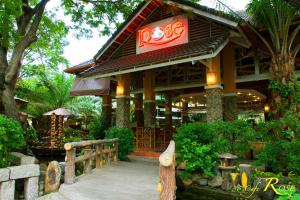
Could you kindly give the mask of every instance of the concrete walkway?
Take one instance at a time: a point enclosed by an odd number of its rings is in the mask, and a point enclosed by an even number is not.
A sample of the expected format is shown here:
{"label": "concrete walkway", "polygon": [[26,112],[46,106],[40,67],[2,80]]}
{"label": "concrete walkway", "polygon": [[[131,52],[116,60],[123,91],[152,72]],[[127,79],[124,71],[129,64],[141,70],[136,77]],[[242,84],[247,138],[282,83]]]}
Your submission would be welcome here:
{"label": "concrete walkway", "polygon": [[145,199],[150,200],[157,200],[158,196],[157,187],[159,171],[158,164],[158,159],[144,159],[134,158],[129,162],[121,162],[121,161],[114,163],[109,166],[106,166],[99,170],[94,170],[92,174],[81,176],[73,185],[61,185],[59,192],[41,197],[39,200],[86,200],[141,200]]}

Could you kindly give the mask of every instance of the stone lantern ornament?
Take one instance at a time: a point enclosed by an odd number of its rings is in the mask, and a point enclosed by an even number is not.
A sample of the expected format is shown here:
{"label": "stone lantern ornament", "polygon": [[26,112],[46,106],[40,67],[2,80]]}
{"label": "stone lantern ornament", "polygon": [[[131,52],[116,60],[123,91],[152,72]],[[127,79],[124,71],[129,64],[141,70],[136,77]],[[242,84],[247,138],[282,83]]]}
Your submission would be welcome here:
{"label": "stone lantern ornament", "polygon": [[236,166],[233,165],[233,161],[238,158],[237,157],[237,156],[230,153],[223,153],[218,156],[220,159],[220,164],[219,168],[221,172],[222,177],[226,180],[229,180],[229,176],[232,171],[236,169]]}

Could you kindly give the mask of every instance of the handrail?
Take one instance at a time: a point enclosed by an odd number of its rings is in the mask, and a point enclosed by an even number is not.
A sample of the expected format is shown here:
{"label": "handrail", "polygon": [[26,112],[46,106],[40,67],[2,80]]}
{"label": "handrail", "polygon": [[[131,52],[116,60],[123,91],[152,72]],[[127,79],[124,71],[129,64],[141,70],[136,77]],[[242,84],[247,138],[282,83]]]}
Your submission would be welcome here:
{"label": "handrail", "polygon": [[[64,183],[69,184],[73,184],[75,181],[75,164],[78,162],[84,162],[84,173],[86,174],[91,173],[92,167],[92,160],[95,159],[96,163],[96,168],[101,168],[104,160],[108,164],[110,163],[113,157],[113,161],[118,161],[118,138],[113,139],[97,140],[90,140],[78,142],[65,143],[64,147],[66,152],[65,162],[66,160],[65,171],[65,176]],[[84,155],[76,156],[76,150],[80,148],[84,148]]]}
{"label": "handrail", "polygon": [[172,140],[165,151],[161,154],[159,158],[160,166],[160,181],[158,185],[158,189],[160,193],[160,200],[174,200],[175,198],[176,183],[175,172],[175,142]]}

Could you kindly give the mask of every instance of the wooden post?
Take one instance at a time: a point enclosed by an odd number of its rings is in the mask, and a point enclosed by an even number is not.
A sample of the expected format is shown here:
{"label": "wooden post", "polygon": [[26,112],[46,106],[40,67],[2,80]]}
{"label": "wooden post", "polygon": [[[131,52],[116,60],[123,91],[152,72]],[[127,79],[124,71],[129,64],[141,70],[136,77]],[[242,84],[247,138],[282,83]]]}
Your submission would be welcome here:
{"label": "wooden post", "polygon": [[87,146],[86,148],[85,146],[84,154],[88,156],[89,158],[84,161],[84,171],[82,171],[86,174],[87,174],[91,173],[92,165],[91,167],[92,163],[92,154],[93,150],[92,150],[91,146]]}
{"label": "wooden post", "polygon": [[110,164],[111,162],[111,148],[109,144],[106,148],[107,148],[107,163]]}
{"label": "wooden post", "polygon": [[176,183],[175,172],[175,142],[171,141],[168,147],[165,152],[161,154],[159,158],[160,164],[160,182],[158,186],[158,189],[160,193],[160,200],[174,200],[175,198]]}
{"label": "wooden post", "polygon": [[96,150],[96,155],[97,153],[96,158],[96,167],[97,169],[101,168],[103,164],[102,161],[102,144],[98,144],[100,145],[97,145]]}
{"label": "wooden post", "polygon": [[117,141],[113,143],[114,149],[113,147],[114,153],[114,161],[118,161],[118,141]]}
{"label": "wooden post", "polygon": [[66,153],[65,162],[66,160],[65,172],[65,176],[64,180],[65,184],[73,184],[75,181],[75,164],[76,148],[69,147],[66,143],[65,147]]}

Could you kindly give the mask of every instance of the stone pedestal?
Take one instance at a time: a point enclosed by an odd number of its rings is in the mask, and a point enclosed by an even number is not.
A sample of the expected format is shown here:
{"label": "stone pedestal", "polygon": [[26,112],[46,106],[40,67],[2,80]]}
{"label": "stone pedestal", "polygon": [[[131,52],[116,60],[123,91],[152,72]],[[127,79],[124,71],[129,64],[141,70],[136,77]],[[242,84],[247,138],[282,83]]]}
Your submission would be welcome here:
{"label": "stone pedestal", "polygon": [[222,88],[221,86],[207,86],[206,88],[205,86],[207,98],[207,122],[223,121],[223,115],[222,98],[221,96]]}
{"label": "stone pedestal", "polygon": [[103,122],[105,126],[105,129],[107,129],[111,127],[112,123],[112,109],[110,104],[103,104],[102,107],[102,114],[101,112]]}
{"label": "stone pedestal", "polygon": [[237,99],[236,93],[228,93],[223,95],[223,109],[224,121],[232,121],[237,119],[238,118],[238,114]]}
{"label": "stone pedestal", "polygon": [[145,127],[149,128],[147,127],[155,128],[156,124],[156,102],[154,101],[145,100],[144,103],[144,127]]}
{"label": "stone pedestal", "polygon": [[117,99],[116,117],[116,126],[120,128],[127,128],[129,127],[130,119],[130,97],[128,96],[122,96],[120,97],[116,97]]}

